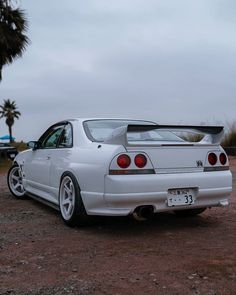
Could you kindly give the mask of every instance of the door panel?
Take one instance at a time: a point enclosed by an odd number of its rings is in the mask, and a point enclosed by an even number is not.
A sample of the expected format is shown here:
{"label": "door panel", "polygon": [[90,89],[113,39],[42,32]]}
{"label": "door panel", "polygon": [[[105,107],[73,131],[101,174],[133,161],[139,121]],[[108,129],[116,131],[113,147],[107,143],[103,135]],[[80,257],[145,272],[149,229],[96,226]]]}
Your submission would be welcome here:
{"label": "door panel", "polygon": [[24,164],[25,179],[26,179],[25,187],[27,191],[34,193],[32,190],[37,190],[37,195],[44,197],[45,192],[50,194],[50,175],[51,159],[53,154],[57,149],[57,144],[65,125],[66,124],[57,124],[49,128],[39,140],[38,143],[39,148],[35,150],[32,150],[31,155],[27,159]]}
{"label": "door panel", "polygon": [[49,180],[50,164],[51,166],[50,159],[50,151],[49,151],[45,149],[40,149],[38,150],[32,151],[31,156],[27,158],[24,164],[24,168],[26,183],[26,189],[31,186],[40,189],[45,190],[42,188],[49,185]]}

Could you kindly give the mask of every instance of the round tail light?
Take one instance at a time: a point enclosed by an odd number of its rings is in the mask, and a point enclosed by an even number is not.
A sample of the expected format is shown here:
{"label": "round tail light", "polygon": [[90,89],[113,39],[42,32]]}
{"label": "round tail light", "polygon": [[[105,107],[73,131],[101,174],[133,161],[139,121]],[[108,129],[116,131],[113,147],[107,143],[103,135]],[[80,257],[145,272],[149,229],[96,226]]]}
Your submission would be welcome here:
{"label": "round tail light", "polygon": [[225,154],[223,153],[221,153],[219,159],[220,159],[220,163],[223,165],[225,165],[227,161],[227,158]]}
{"label": "round tail light", "polygon": [[117,163],[119,167],[125,169],[129,167],[131,163],[131,160],[129,156],[125,154],[120,155],[117,159]]}
{"label": "round tail light", "polygon": [[138,168],[142,168],[146,166],[147,162],[147,160],[146,156],[142,154],[137,154],[139,155],[136,155],[134,160],[135,164]]}
{"label": "round tail light", "polygon": [[211,165],[215,165],[217,162],[217,155],[214,153],[210,153],[208,156],[208,161]]}

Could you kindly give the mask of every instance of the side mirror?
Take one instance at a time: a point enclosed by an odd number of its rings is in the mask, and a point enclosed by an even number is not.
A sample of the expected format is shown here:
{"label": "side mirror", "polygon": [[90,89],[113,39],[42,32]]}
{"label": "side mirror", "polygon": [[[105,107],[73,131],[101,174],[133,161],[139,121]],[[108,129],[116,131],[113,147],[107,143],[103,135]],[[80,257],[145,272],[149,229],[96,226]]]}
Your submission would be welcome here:
{"label": "side mirror", "polygon": [[31,141],[27,143],[27,147],[28,147],[33,150],[36,150],[38,147],[38,142],[36,141]]}

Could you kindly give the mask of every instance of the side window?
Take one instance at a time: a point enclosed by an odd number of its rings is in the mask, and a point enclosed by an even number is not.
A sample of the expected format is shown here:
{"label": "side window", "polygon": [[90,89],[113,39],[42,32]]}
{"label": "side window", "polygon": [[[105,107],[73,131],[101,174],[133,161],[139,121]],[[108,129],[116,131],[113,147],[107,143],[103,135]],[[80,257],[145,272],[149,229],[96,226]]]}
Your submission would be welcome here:
{"label": "side window", "polygon": [[55,148],[57,147],[57,143],[60,136],[63,130],[64,125],[56,125],[58,126],[54,126],[49,129],[40,141],[41,143],[41,148],[46,148],[44,149],[51,148]]}
{"label": "side window", "polygon": [[67,124],[64,128],[61,134],[58,145],[59,148],[67,148],[72,147],[73,142],[72,135],[72,128],[71,124]]}

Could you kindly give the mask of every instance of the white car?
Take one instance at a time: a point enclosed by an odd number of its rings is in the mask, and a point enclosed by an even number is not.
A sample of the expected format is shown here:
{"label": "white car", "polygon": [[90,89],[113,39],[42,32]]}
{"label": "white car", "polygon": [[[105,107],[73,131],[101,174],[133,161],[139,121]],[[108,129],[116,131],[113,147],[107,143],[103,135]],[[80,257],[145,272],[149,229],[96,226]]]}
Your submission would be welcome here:
{"label": "white car", "polygon": [[[223,127],[213,126],[177,126],[159,125],[150,121],[115,119],[70,119],[53,125],[36,141],[27,143],[30,149],[17,155],[8,174],[8,185],[11,192],[16,198],[21,198],[26,195],[37,199],[60,210],[62,217],[66,224],[72,226],[86,223],[91,215],[121,216],[132,215],[138,219],[144,219],[156,212],[173,211],[178,214],[187,215],[193,215],[198,214],[211,207],[228,205],[228,198],[232,189],[232,176],[230,171],[228,158],[219,143],[223,135]],[[200,133],[204,137],[198,142],[190,142],[183,139],[180,135],[188,131]]]}

